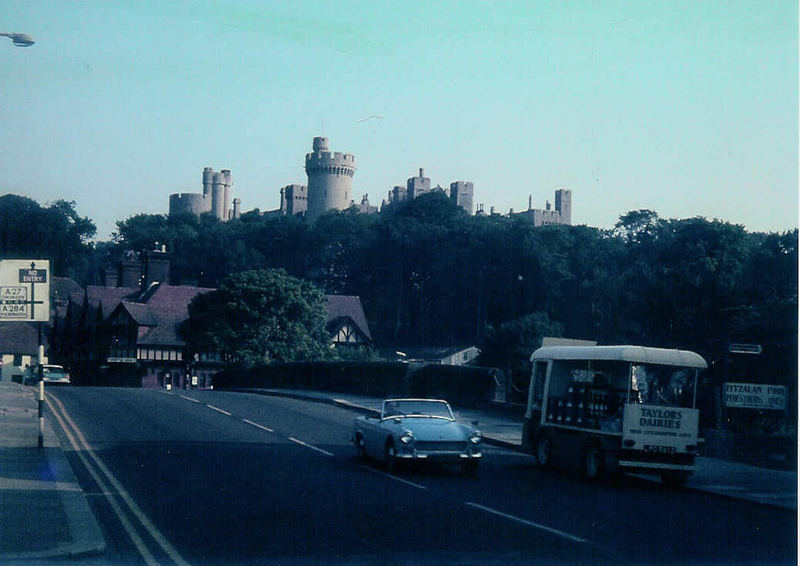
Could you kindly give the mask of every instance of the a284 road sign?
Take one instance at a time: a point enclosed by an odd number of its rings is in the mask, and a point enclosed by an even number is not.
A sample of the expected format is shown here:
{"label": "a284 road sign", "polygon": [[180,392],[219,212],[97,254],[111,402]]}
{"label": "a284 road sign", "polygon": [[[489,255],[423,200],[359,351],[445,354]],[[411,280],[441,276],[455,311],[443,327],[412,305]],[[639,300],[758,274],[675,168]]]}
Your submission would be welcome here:
{"label": "a284 road sign", "polygon": [[1,260],[0,265],[0,321],[48,321],[50,317],[50,307],[49,260]]}

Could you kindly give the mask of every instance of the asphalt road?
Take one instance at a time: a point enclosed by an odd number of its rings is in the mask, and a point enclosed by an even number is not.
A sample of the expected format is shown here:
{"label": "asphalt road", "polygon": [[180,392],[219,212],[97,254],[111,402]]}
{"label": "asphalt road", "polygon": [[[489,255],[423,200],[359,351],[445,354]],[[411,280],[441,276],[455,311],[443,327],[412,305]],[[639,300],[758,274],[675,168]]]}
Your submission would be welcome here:
{"label": "asphalt road", "polygon": [[391,476],[379,464],[359,462],[349,438],[354,413],[333,406],[291,399],[213,391],[174,391],[98,388],[60,388],[52,390],[51,404],[67,430],[59,430],[62,440],[81,449],[67,453],[108,542],[107,562],[115,564],[525,564],[671,564],[797,564],[795,513],[699,493],[674,491],[632,478],[592,485],[563,472],[539,471],[529,457],[487,445],[477,476],[462,476],[456,467],[405,468]]}

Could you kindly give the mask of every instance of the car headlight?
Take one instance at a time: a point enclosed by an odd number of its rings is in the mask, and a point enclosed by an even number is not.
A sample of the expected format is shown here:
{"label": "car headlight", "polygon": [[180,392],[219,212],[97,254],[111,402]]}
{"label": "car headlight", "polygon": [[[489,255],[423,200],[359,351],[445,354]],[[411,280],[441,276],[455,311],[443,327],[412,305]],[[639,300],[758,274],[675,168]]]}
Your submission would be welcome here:
{"label": "car headlight", "polygon": [[474,444],[479,444],[482,440],[482,436],[481,432],[477,431],[473,431],[470,436],[469,441]]}
{"label": "car headlight", "polygon": [[414,436],[412,432],[406,429],[400,437],[400,441],[405,444],[408,444],[413,442],[414,440]]}

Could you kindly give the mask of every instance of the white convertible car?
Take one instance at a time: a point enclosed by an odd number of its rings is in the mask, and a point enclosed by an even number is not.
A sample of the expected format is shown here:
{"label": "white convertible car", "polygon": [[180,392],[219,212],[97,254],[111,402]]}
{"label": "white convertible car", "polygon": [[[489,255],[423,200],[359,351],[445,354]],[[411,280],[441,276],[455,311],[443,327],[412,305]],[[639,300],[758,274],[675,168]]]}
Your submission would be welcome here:
{"label": "white convertible car", "polygon": [[352,438],[359,456],[376,458],[385,462],[388,470],[393,471],[399,461],[429,461],[460,464],[465,473],[474,473],[481,457],[482,434],[473,427],[456,421],[448,403],[442,400],[422,399],[387,399],[382,404],[380,416],[360,416],[355,418]]}

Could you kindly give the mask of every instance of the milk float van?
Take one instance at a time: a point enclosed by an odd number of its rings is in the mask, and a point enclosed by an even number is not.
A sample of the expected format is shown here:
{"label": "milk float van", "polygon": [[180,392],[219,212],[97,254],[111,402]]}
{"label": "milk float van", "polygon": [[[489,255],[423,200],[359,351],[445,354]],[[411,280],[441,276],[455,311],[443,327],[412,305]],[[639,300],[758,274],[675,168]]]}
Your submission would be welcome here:
{"label": "milk float van", "polygon": [[618,470],[643,471],[660,474],[663,482],[672,485],[682,485],[693,470],[698,447],[699,410],[695,408],[698,373],[708,366],[700,355],[690,351],[622,345],[618,346],[545,346],[531,355],[532,373],[523,430],[523,449],[535,455],[540,468],[555,464],[577,466],[586,479],[597,479],[605,473]]}

